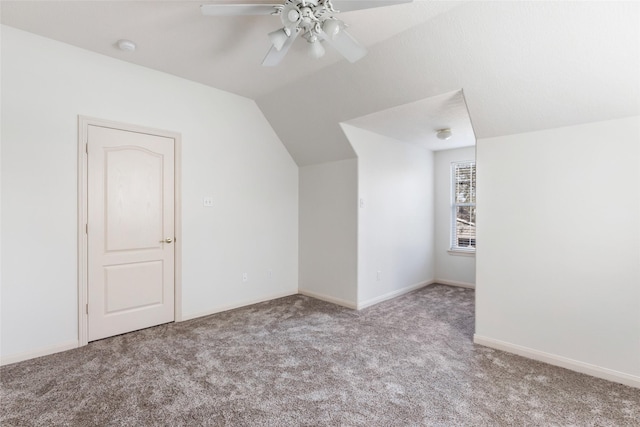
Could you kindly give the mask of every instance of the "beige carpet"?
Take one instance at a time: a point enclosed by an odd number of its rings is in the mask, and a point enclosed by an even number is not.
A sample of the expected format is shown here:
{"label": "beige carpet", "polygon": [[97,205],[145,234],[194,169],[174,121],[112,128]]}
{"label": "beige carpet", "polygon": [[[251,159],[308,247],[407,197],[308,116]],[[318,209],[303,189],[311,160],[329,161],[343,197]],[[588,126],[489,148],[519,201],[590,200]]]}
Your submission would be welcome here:
{"label": "beige carpet", "polygon": [[83,348],[2,367],[0,421],[1,426],[414,426],[640,426],[640,390],[619,385],[473,344],[473,290],[434,285],[358,312],[302,296],[294,296],[178,324],[170,324],[95,342]]}

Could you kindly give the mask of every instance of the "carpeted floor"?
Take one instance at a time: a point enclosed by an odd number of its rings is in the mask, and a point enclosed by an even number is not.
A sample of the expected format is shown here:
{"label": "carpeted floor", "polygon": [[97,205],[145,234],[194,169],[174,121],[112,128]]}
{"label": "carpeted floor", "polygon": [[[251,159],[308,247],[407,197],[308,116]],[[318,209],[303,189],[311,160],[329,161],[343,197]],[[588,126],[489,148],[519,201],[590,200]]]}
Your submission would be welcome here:
{"label": "carpeted floor", "polygon": [[640,390],[619,385],[473,344],[474,312],[473,290],[433,285],[358,312],[298,295],[177,324],[169,324],[99,341],[79,349],[2,367],[0,421],[1,426],[423,426],[640,426]]}

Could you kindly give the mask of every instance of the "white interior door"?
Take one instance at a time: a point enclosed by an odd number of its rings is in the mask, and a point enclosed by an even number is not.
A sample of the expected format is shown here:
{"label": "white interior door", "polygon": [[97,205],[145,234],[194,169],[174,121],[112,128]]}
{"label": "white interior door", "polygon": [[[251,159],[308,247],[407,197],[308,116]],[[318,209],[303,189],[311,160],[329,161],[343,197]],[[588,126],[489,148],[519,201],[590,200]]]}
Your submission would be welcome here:
{"label": "white interior door", "polygon": [[93,125],[88,127],[88,231],[88,341],[95,340],[172,321],[174,315],[174,139],[166,137]]}

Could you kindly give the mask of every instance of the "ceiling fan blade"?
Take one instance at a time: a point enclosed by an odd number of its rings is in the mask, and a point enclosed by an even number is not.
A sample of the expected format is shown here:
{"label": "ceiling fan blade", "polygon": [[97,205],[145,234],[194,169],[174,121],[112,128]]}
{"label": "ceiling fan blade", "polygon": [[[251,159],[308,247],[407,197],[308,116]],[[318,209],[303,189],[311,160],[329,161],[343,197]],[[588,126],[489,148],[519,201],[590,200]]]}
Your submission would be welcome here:
{"label": "ceiling fan blade", "polygon": [[342,30],[336,36],[332,37],[323,32],[319,35],[330,45],[346,58],[349,62],[353,63],[364,57],[367,53],[367,49],[358,42],[346,31]]}
{"label": "ceiling fan blade", "polygon": [[259,15],[268,15],[274,13],[280,5],[276,4],[205,4],[201,6],[201,12],[203,15],[216,16],[236,16]]}
{"label": "ceiling fan blade", "polygon": [[294,42],[297,38],[301,31],[299,30],[292,32],[292,34],[288,37],[283,46],[279,51],[273,45],[263,61],[262,66],[275,66],[279,64],[287,53],[290,48]]}
{"label": "ceiling fan blade", "polygon": [[413,0],[335,0],[331,3],[333,3],[334,7],[341,12],[347,12],[355,10],[389,6],[413,2]]}

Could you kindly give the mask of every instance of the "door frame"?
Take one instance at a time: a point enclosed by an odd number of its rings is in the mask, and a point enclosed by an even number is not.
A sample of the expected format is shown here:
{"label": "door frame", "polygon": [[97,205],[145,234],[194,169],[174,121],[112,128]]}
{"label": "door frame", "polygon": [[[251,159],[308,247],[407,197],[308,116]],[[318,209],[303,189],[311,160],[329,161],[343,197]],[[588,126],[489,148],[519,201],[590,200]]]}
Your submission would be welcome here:
{"label": "door frame", "polygon": [[175,222],[174,273],[174,322],[182,321],[182,273],[181,269],[182,261],[181,182],[181,133],[144,127],[130,124],[100,119],[79,115],[78,120],[78,249],[78,347],[88,345],[88,317],[87,313],[88,295],[88,237],[87,233],[88,215],[88,159],[87,155],[88,133],[88,127],[91,125],[170,138],[174,140],[174,218]]}

